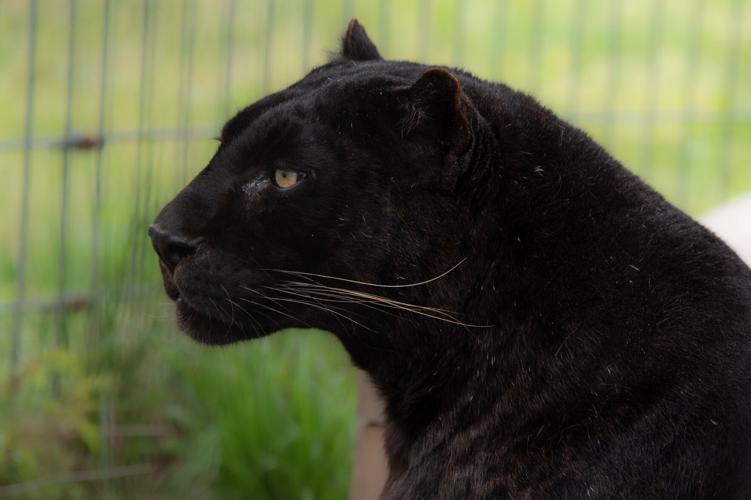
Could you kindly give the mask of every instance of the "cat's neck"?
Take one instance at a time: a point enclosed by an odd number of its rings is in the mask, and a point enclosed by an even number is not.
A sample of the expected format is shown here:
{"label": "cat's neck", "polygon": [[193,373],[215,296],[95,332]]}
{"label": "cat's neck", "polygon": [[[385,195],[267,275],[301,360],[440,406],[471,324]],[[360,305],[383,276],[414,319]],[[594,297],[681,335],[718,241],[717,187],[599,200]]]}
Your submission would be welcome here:
{"label": "cat's neck", "polygon": [[[429,434],[432,440],[491,418],[494,436],[509,436],[544,415],[555,414],[568,403],[554,389],[564,384],[585,387],[588,382],[578,375],[577,363],[587,363],[591,367],[598,366],[597,349],[590,349],[578,359],[568,347],[561,348],[572,326],[564,323],[552,325],[557,313],[534,308],[558,307],[563,290],[549,288],[549,269],[542,267],[538,269],[526,260],[531,230],[545,232],[547,223],[556,228],[562,212],[549,211],[530,222],[530,213],[535,207],[518,201],[560,190],[561,176],[552,168],[558,163],[551,157],[539,165],[530,159],[542,155],[527,155],[542,141],[560,140],[561,130],[524,130],[511,117],[501,123],[475,122],[475,139],[465,158],[470,163],[459,188],[466,203],[466,220],[460,222],[474,229],[465,233],[475,235],[477,239],[463,242],[454,259],[467,259],[459,271],[436,283],[444,292],[445,306],[463,312],[460,320],[472,326],[431,321],[383,321],[383,331],[376,335],[364,332],[340,337],[356,363],[368,372],[383,396],[393,436],[391,448],[417,443]],[[559,392],[582,398],[590,397],[577,389]],[[560,377],[553,387],[543,377]],[[502,138],[494,131],[503,128]]]}

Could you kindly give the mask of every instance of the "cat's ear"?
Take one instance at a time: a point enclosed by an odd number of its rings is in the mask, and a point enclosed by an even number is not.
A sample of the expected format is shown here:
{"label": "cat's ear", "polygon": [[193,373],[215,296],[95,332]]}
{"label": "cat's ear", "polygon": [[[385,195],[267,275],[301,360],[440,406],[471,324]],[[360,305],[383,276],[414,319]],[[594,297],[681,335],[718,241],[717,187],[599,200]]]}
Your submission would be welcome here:
{"label": "cat's ear", "polygon": [[378,60],[382,59],[375,45],[369,38],[364,28],[356,19],[352,19],[349,24],[345,33],[342,39],[341,55],[346,58],[357,61]]}
{"label": "cat's ear", "polygon": [[431,68],[425,72],[410,86],[401,92],[400,98],[404,110],[402,120],[402,134],[405,138],[416,137],[425,139],[437,146],[446,154],[458,159],[471,143],[472,136],[470,120],[475,109],[463,91],[457,78],[443,68]]}

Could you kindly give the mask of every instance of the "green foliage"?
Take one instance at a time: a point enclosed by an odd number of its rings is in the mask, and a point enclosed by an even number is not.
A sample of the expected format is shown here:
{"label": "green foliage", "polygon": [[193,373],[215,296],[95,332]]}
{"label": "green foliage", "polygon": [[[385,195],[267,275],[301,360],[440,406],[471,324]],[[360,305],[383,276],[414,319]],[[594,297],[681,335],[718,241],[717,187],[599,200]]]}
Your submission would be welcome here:
{"label": "green foliage", "polygon": [[[286,332],[267,339],[228,348],[203,348],[173,332],[162,334],[157,330],[148,330],[152,338],[131,339],[103,349],[97,355],[110,359],[83,360],[78,350],[60,350],[27,359],[19,373],[17,387],[3,392],[0,401],[0,485],[53,478],[61,479],[31,491],[21,498],[69,498],[73,491],[79,498],[97,498],[104,492],[118,498],[132,498],[135,491],[177,498],[286,498],[335,499],[347,496],[353,428],[354,400],[353,374],[346,355],[329,335],[311,330]],[[158,472],[136,483],[88,484],[65,480],[66,472],[94,469],[119,464],[157,463]],[[114,421],[104,424],[99,417],[100,405],[111,405]],[[130,427],[154,427],[154,433],[127,435]],[[86,369],[86,361],[103,366],[100,370]]]}
{"label": "green foliage", "polygon": [[[47,476],[51,470],[74,470],[82,457],[97,454],[100,450],[100,436],[98,427],[92,417],[96,411],[97,394],[108,389],[105,377],[87,370],[80,357],[74,352],[66,350],[54,350],[27,359],[8,388],[0,393],[0,485],[31,481]],[[35,491],[28,498],[47,498],[44,492]]]}
{"label": "green foliage", "polygon": [[175,376],[181,379],[183,405],[165,407],[166,416],[191,438],[173,443],[178,456],[189,457],[174,472],[171,483],[181,495],[207,484],[214,486],[217,498],[247,498],[248,492],[256,492],[256,498],[342,498],[347,492],[354,405],[350,371],[342,354],[329,344],[332,340],[312,331],[283,333],[284,338],[267,340],[233,349],[222,349],[208,354],[209,359],[199,364],[178,361]]}

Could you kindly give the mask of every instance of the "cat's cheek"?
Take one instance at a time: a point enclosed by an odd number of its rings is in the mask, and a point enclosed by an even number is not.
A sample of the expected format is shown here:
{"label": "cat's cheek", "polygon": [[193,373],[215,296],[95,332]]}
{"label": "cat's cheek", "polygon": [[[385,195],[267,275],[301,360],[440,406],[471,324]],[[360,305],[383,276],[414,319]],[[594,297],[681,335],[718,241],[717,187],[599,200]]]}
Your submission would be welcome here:
{"label": "cat's cheek", "polygon": [[245,213],[256,215],[263,212],[267,209],[269,202],[268,198],[273,186],[269,180],[262,177],[260,177],[247,182],[241,186],[238,194],[240,198],[238,204]]}

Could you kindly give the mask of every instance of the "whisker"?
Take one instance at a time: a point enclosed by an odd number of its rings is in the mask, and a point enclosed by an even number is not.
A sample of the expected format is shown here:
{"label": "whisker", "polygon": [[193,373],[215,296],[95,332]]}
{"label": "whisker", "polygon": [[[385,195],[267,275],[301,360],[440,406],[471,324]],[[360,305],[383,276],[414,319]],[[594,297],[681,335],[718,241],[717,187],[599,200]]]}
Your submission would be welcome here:
{"label": "whisker", "polygon": [[[307,327],[312,328],[308,323],[297,317],[292,314],[292,311],[283,304],[282,304],[270,297],[261,292],[254,289],[248,288],[250,287],[241,286],[241,288],[254,294],[259,297],[259,300],[267,300],[272,302],[289,313],[286,315],[287,317],[300,322],[307,326]],[[253,302],[257,305],[270,309],[270,306],[264,306],[257,302]],[[276,308],[272,310],[277,311]]]}
{"label": "whisker", "polygon": [[[305,298],[321,300],[330,303],[344,303],[357,304],[397,318],[403,319],[403,317],[397,315],[376,305],[371,301],[355,298],[346,297],[346,294],[338,294],[333,292],[329,292],[314,290],[308,290],[309,294],[307,295],[296,292],[302,289],[296,287],[294,292],[285,288],[267,287],[267,289]],[[315,297],[311,296],[310,293],[316,293]]]}
{"label": "whisker", "polygon": [[[230,303],[232,311],[233,319],[234,317],[234,310],[235,306],[236,306],[241,309],[242,309],[229,298],[224,299],[226,300]],[[242,322],[240,320],[237,324],[237,325],[240,329],[245,337],[248,337],[247,332],[246,332]],[[234,318],[233,320],[233,325],[234,323]]]}
{"label": "whisker", "polygon": [[344,314],[338,312],[330,308],[325,307],[320,305],[311,303],[306,301],[299,300],[286,298],[280,298],[278,297],[273,300],[278,300],[286,302],[296,303],[322,310],[331,314],[345,319],[373,333],[377,333],[375,331],[351,318]]}
{"label": "whisker", "polygon": [[284,283],[298,287],[316,287],[338,292],[352,295],[366,299],[374,300],[385,303],[387,302],[396,306],[401,306],[409,308],[424,310],[433,312],[437,314],[443,314],[450,316],[454,313],[446,309],[419,305],[400,301],[377,295],[371,293],[334,287],[330,287],[326,285],[318,284],[307,284],[299,282],[288,282],[290,281]]}
{"label": "whisker", "polygon": [[[444,313],[447,317],[438,316],[413,309],[409,307],[405,307],[406,303],[401,303],[397,301],[390,301],[384,298],[376,296],[370,296],[370,294],[365,294],[366,298],[374,299],[376,302],[384,304],[384,306],[413,313],[422,316],[466,327],[485,327],[485,325],[473,325],[462,322]],[[350,290],[340,289],[332,289],[347,294],[355,294],[358,296],[362,296],[359,292],[355,292]],[[270,287],[266,287],[280,291],[284,291],[288,293],[292,293],[287,290],[277,289]],[[374,307],[373,308],[382,312],[389,313],[375,307]],[[310,297],[299,294],[295,294],[306,298]],[[361,301],[355,301],[365,305],[367,305]],[[332,299],[322,299],[328,302]]]}
{"label": "whisker", "polygon": [[254,294],[260,298],[258,299],[265,300],[269,300],[275,303],[287,311],[292,312],[287,308],[283,305],[276,302],[271,298],[267,296],[259,291],[245,286],[241,286],[241,288]]}
{"label": "whisker", "polygon": [[405,317],[390,311],[379,304],[372,301],[365,300],[356,298],[346,297],[346,295],[320,291],[311,290],[309,293],[315,294],[315,298],[311,295],[304,295],[284,288],[266,287],[268,289],[301,297],[314,299],[325,302],[328,304],[354,304],[371,309],[398,319],[406,319]]}
{"label": "whisker", "polygon": [[[297,291],[293,291],[283,288],[279,288],[266,286],[265,288],[274,291],[288,294],[313,301],[322,306],[321,301],[328,303],[326,304],[337,303],[356,303],[387,314],[391,314],[387,311],[384,311],[362,300],[342,299],[335,299],[327,298],[327,296],[321,297],[320,292],[316,296],[309,294],[300,293]],[[328,306],[333,310],[340,312],[344,309],[334,306]],[[352,311],[348,311],[346,311],[353,315]]]}
{"label": "whisker", "polygon": [[[226,312],[221,310],[214,300],[210,297],[208,297],[209,300],[212,304],[219,314],[219,318],[221,322],[221,317],[224,316],[229,317],[229,316]],[[225,333],[226,334],[228,334],[234,324],[234,317],[230,318],[231,322],[227,326]]]}
{"label": "whisker", "polygon": [[[234,307],[232,308],[236,307],[242,312],[250,319],[252,323],[250,325],[253,329],[257,336],[260,328],[260,332],[264,332],[262,326],[258,320],[252,316],[252,314],[240,305],[232,300],[227,292],[228,297],[225,299]],[[245,332],[242,323],[238,323],[244,334]],[[258,328],[255,328],[257,324]]]}
{"label": "whisker", "polygon": [[[260,332],[259,335],[266,334],[262,324],[254,317],[248,313],[253,320],[254,324],[254,329],[257,333]],[[240,297],[236,297],[235,296],[236,300],[247,302],[260,307],[264,307],[263,305],[247,299]],[[271,322],[276,321],[273,317],[260,311],[256,311],[256,313],[262,316]],[[278,313],[275,309],[273,312]],[[258,328],[255,328],[256,324]]]}
{"label": "whisker", "polygon": [[234,304],[231,299],[230,296],[229,292],[227,290],[224,286],[225,285],[220,285],[222,289],[225,293],[227,295],[227,299],[230,304],[231,312],[231,322],[230,327],[234,324],[235,320],[234,313]]}
{"label": "whisker", "polygon": [[420,286],[430,283],[446,276],[466,261],[468,259],[464,258],[463,259],[446,271],[433,278],[419,282],[410,284],[398,285],[393,285],[370,283],[344,278],[327,275],[297,271],[277,269],[260,269],[261,271],[274,272],[304,276],[317,277],[366,286],[384,288],[406,288]]}
{"label": "whisker", "polygon": [[[279,310],[275,308],[258,302],[253,300],[241,297],[236,297],[237,299],[251,304],[255,306],[263,308],[271,311],[275,313],[293,320],[293,321],[301,323],[310,328],[313,327],[307,323],[299,318],[292,315]],[[267,317],[269,316],[263,315]]]}
{"label": "whisker", "polygon": [[[312,300],[325,309],[325,308],[318,298],[312,296],[288,291],[288,290],[265,286],[264,288],[285,293],[286,293],[300,297],[304,299]],[[330,306],[331,310],[337,311],[341,311],[341,308],[333,307],[335,306]],[[340,322],[340,324],[343,328],[345,325]],[[348,320],[352,321],[349,317]]]}
{"label": "whisker", "polygon": [[[311,292],[317,294],[317,298],[328,297],[327,302],[341,303],[345,303],[368,304],[367,300],[355,298],[345,298],[345,294],[338,293],[318,290],[314,289],[307,289],[300,287],[296,287],[292,289],[282,286],[281,288],[269,286],[265,286],[264,288],[274,291],[287,293],[306,298],[316,298],[310,295]],[[308,294],[302,293],[303,292],[308,292]],[[338,297],[336,298],[328,298],[329,297]]]}
{"label": "whisker", "polygon": [[226,316],[226,313],[223,313],[223,312],[218,306],[214,300],[210,297],[208,297],[208,299],[214,307],[219,315],[219,318],[223,317],[221,316]]}
{"label": "whisker", "polygon": [[[464,327],[473,328],[490,328],[495,325],[481,325],[466,323],[461,321],[456,318],[447,310],[412,304],[391,299],[365,292],[343,289],[321,285],[313,285],[295,282],[287,282],[287,284],[294,285],[295,289],[306,289],[309,293],[319,291],[315,287],[322,288],[329,291],[339,293],[343,295],[349,295],[373,301],[384,305],[384,306],[406,311],[411,313]],[[311,286],[314,289],[306,288]]]}

